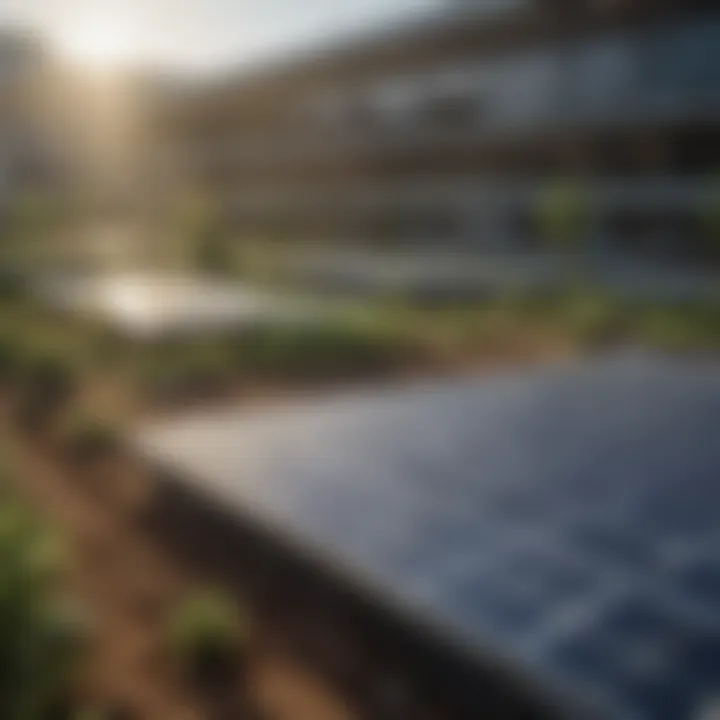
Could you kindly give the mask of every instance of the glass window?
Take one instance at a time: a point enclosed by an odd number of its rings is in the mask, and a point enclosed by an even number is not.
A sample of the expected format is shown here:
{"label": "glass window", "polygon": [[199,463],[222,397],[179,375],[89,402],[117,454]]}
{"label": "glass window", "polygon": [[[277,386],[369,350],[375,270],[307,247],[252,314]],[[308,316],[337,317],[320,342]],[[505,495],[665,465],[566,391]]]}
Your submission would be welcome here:
{"label": "glass window", "polygon": [[657,91],[666,91],[685,94],[687,92],[718,93],[720,84],[720,16],[713,15],[677,26],[661,25],[650,30],[640,40],[645,50],[644,63],[645,76],[648,86]]}
{"label": "glass window", "polygon": [[553,111],[559,98],[560,65],[557,56],[551,53],[541,54],[506,60],[498,64],[495,79],[495,88],[493,92],[493,101],[497,103],[495,111],[505,122],[509,121],[523,123]]}
{"label": "glass window", "polygon": [[598,112],[609,109],[615,103],[622,103],[634,79],[633,47],[628,38],[620,36],[614,36],[595,42],[577,50],[569,59],[568,65],[572,73],[571,97],[580,109]]}
{"label": "glass window", "polygon": [[373,90],[373,104],[381,115],[388,120],[405,119],[417,103],[418,88],[417,82],[407,78],[399,77],[386,80]]}

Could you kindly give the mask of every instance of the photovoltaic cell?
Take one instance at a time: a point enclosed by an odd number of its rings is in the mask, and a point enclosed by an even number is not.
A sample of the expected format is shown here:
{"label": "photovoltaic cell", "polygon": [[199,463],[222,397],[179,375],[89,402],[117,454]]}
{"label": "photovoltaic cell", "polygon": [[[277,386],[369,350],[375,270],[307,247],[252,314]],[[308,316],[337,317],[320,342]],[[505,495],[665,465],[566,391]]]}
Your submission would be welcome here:
{"label": "photovoltaic cell", "polygon": [[720,367],[636,354],[509,377],[448,381],[305,401],[261,412],[221,411],[141,428],[137,436],[141,449],[207,498],[265,522],[373,592],[383,594],[411,616],[428,621],[471,650],[493,649],[549,690],[594,700],[610,719],[691,720],[720,692]]}

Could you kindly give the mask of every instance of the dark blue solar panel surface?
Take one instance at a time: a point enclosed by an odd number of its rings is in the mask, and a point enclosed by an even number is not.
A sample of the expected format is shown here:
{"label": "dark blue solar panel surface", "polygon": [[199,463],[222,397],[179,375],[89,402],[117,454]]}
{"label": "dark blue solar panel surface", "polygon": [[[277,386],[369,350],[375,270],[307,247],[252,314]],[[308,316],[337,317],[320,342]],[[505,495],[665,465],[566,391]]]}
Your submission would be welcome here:
{"label": "dark blue solar panel surface", "polygon": [[527,376],[455,381],[299,403],[259,413],[224,411],[142,429],[139,442],[147,453],[174,467],[202,493],[277,525],[299,542],[413,613],[478,651],[494,650],[545,686],[573,693],[602,707],[609,718],[680,720],[695,718],[720,694],[720,367],[634,355],[571,367],[541,370]]}

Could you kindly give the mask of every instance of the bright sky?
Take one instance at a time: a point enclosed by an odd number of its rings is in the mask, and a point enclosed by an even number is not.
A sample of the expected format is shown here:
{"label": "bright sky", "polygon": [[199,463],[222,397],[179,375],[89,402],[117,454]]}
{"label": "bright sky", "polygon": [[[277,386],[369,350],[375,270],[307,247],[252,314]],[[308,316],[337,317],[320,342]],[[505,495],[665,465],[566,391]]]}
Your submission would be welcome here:
{"label": "bright sky", "polygon": [[0,0],[0,23],[29,23],[51,39],[66,53],[83,63],[109,66],[137,61],[202,70],[261,59],[333,35],[382,25],[402,16],[408,17],[437,8],[444,0]]}

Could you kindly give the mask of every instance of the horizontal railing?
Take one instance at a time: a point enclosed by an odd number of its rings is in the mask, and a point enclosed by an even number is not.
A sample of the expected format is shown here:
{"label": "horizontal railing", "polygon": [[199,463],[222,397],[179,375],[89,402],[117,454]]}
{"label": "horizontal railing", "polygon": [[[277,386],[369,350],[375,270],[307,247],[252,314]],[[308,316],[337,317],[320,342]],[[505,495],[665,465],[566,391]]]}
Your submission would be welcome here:
{"label": "horizontal railing", "polygon": [[711,125],[720,122],[720,92],[716,98],[688,102],[678,97],[657,96],[642,102],[631,102],[594,109],[556,107],[553,112],[529,113],[486,118],[456,126],[433,126],[418,118],[393,126],[383,126],[370,123],[363,127],[326,128],[321,125],[304,125],[252,133],[238,132],[235,137],[219,137],[211,133],[178,140],[176,148],[184,163],[192,169],[232,168],[241,165],[252,167],[317,160],[345,162],[355,157],[398,152],[435,150],[440,152],[505,141],[531,140],[536,136],[540,142],[547,135],[560,135],[572,132],[600,132],[687,122]]}

